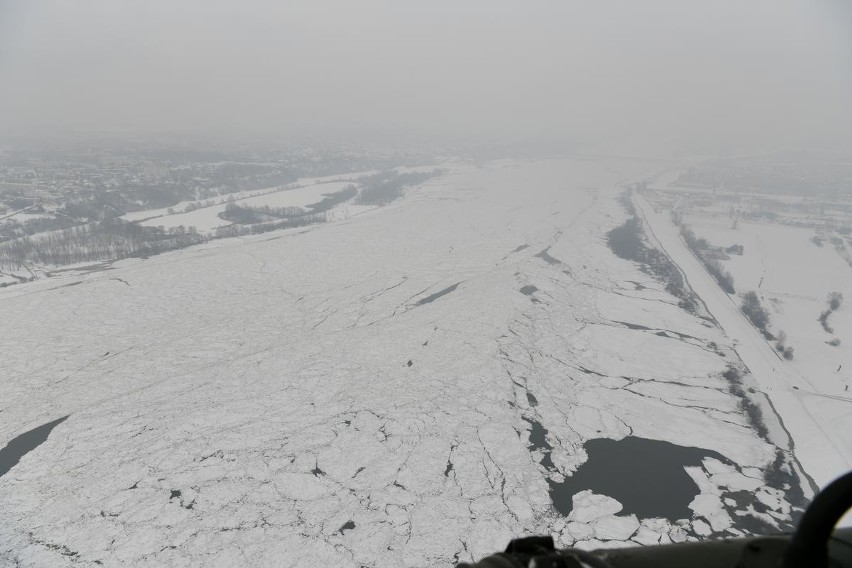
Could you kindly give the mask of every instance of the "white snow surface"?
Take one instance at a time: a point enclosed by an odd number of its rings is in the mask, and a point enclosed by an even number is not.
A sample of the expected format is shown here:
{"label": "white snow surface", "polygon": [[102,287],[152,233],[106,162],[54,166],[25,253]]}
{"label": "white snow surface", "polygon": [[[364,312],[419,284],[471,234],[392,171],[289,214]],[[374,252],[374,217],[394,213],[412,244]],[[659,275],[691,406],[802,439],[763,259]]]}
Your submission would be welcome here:
{"label": "white snow surface", "polygon": [[[541,532],[584,547],[686,540],[685,525],[622,515],[612,502],[570,523],[552,508],[540,453],[529,450],[530,417],[547,428],[554,467],[567,476],[587,459],[581,444],[591,438],[636,435],[715,450],[746,471],[758,472],[774,459],[776,447],[754,434],[720,376],[730,360],[706,347],[712,341],[730,353],[730,341],[721,330],[678,308],[662,284],[607,249],[604,234],[625,219],[618,181],[645,172],[647,165],[623,161],[550,160],[461,168],[372,213],[302,229],[224,240],[147,259],[120,261],[113,269],[0,289],[0,309],[9,325],[2,339],[0,443],[60,416],[71,415],[0,480],[0,565],[37,566],[446,566],[503,549],[510,537]],[[717,463],[709,465],[696,507],[722,529],[720,488],[748,483]],[[782,509],[784,500],[765,490],[767,503]],[[663,330],[680,331],[693,339],[657,336]],[[651,330],[628,329],[620,322],[638,322]],[[531,296],[518,292],[525,284],[538,287]],[[419,302],[454,286],[453,290],[427,303]]]}
{"label": "white snow surface", "polygon": [[[352,184],[348,182],[326,182],[266,192],[261,194],[254,192],[245,197],[236,194],[234,201],[237,205],[249,207],[303,207],[321,202],[325,196],[339,191]],[[166,214],[141,220],[139,223],[144,226],[160,226],[166,229],[181,226],[187,227],[194,226],[198,231],[207,232],[221,226],[226,226],[232,223],[218,216],[226,209],[228,203],[227,198],[218,198],[218,204],[207,206],[184,213]]]}
{"label": "white snow surface", "polygon": [[266,194],[241,200],[240,205],[252,207],[268,206],[275,207],[303,207],[320,202],[326,196],[342,190],[352,184],[348,182],[330,182],[321,184],[314,184],[290,190]]}
{"label": "white snow surface", "polygon": [[[129,222],[146,220],[170,215],[169,210],[176,211],[175,215],[185,210],[187,206],[196,205],[202,205],[208,201],[212,205],[225,203],[232,196],[237,200],[294,190],[314,186],[346,181],[350,182],[361,177],[372,175],[379,172],[372,170],[367,171],[354,172],[328,176],[308,178],[301,178],[294,182],[288,184],[253,190],[237,191],[198,201],[194,200],[183,201],[169,207],[129,212],[123,215],[122,219]],[[168,226],[179,226],[176,224]]]}
{"label": "white snow surface", "polygon": [[232,223],[218,216],[224,212],[227,205],[225,202],[219,204],[202,207],[188,212],[182,213],[168,214],[139,221],[139,224],[143,226],[160,227],[166,230],[182,226],[186,228],[194,227],[201,232],[206,232],[211,231],[221,226],[226,226]]}

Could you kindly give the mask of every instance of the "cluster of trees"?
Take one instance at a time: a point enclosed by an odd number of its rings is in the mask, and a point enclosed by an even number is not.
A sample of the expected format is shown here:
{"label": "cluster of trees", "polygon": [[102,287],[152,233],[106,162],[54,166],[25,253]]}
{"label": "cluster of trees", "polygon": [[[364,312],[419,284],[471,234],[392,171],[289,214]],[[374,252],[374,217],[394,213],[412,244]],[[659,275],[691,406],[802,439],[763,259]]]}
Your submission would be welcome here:
{"label": "cluster of trees", "polygon": [[790,360],[794,359],[794,348],[786,344],[787,338],[785,331],[779,331],[776,337],[769,331],[770,317],[768,310],[763,306],[757,293],[753,291],[749,291],[743,295],[741,310],[768,340],[775,340],[775,347],[778,352],[782,354],[785,359]]}
{"label": "cluster of trees", "polygon": [[735,293],[734,281],[732,275],[724,269],[720,261],[716,259],[706,259],[701,257],[702,262],[707,270],[714,278],[720,286],[726,293],[731,294]]}
{"label": "cluster of trees", "polygon": [[828,320],[829,316],[841,306],[843,301],[843,293],[835,291],[828,294],[827,300],[828,308],[820,314],[818,319],[826,332],[833,334],[834,332],[833,328],[829,325]]}
{"label": "cluster of trees", "polygon": [[439,169],[429,172],[398,173],[394,171],[384,172],[359,180],[364,185],[355,203],[365,205],[385,205],[393,201],[401,196],[405,187],[418,185],[442,173]]}
{"label": "cluster of trees", "polygon": [[91,194],[71,201],[65,202],[57,212],[58,215],[77,220],[81,223],[99,221],[122,216],[128,206],[128,197],[118,190],[110,190]]}
{"label": "cluster of trees", "polygon": [[268,205],[255,207],[245,206],[238,206],[233,203],[229,203],[226,207],[226,209],[233,206],[234,209],[252,210],[270,217],[279,218],[287,218],[294,217],[306,214],[305,210],[299,207],[273,207]]}
{"label": "cluster of trees", "polygon": [[215,234],[215,238],[224,238],[256,234],[260,234],[276,230],[300,227],[326,222],[327,218],[325,214],[309,214],[281,220],[248,225],[234,224],[226,226],[217,227]]}
{"label": "cluster of trees", "polygon": [[[242,206],[230,201],[226,206],[225,210],[219,214],[219,217],[232,223],[244,225],[254,224],[272,220],[294,216],[283,211],[276,210],[268,206],[260,207]],[[296,208],[295,215],[305,213],[300,209]]]}
{"label": "cluster of trees", "polygon": [[34,198],[27,196],[25,196],[21,190],[15,190],[7,193],[4,197],[4,201],[10,210],[20,210],[31,206],[35,204]]}
{"label": "cluster of trees", "polygon": [[762,333],[767,339],[775,339],[769,330],[770,320],[770,315],[768,311],[762,304],[759,297],[755,291],[748,291],[743,296],[741,306],[741,310],[748,318]]}
{"label": "cluster of trees", "polygon": [[[681,225],[681,235],[688,246],[726,293],[731,294],[735,294],[734,280],[731,274],[725,270],[721,263],[718,259],[711,256],[711,253],[715,250],[706,239],[697,237],[694,232],[685,225]],[[742,246],[735,245],[726,249],[738,254],[742,254]]]}
{"label": "cluster of trees", "polygon": [[[783,330],[774,335],[769,331],[770,315],[767,309],[763,306],[757,293],[752,290],[743,295],[741,310],[757,328],[761,331],[765,338],[773,340],[776,350],[789,360],[794,358],[794,348],[787,344],[787,335]],[[831,333],[835,332],[828,323],[829,316],[841,307],[844,298],[841,292],[830,292],[827,298],[828,308],[820,314],[819,320],[826,332]],[[830,346],[838,346],[842,343],[837,337],[827,342]]]}
{"label": "cluster of trees", "polygon": [[50,217],[36,218],[26,220],[21,226],[24,233],[28,235],[32,235],[42,232],[68,228],[78,224],[73,220],[65,216]]}
{"label": "cluster of trees", "polygon": [[194,227],[190,227],[188,231],[182,232],[173,229],[156,239],[149,240],[144,242],[135,250],[126,256],[141,257],[146,257],[203,243],[209,239],[195,231]]}
{"label": "cluster of trees", "polygon": [[785,359],[792,360],[794,356],[794,348],[787,345],[786,344],[787,337],[785,331],[781,331],[776,335],[775,347],[777,351],[783,355]]}
{"label": "cluster of trees", "polygon": [[752,401],[748,396],[743,386],[743,381],[740,372],[735,367],[731,366],[723,373],[723,377],[728,381],[728,389],[730,393],[739,399],[739,407],[744,413],[753,429],[764,439],[768,436],[768,430],[765,423],[762,411],[759,406]]}
{"label": "cluster of trees", "polygon": [[62,230],[11,240],[0,244],[0,266],[11,269],[16,269],[29,263],[52,266],[59,266],[78,263],[117,259],[134,256],[146,256],[203,242],[205,238],[192,228],[176,228],[166,232],[160,229],[124,222],[118,219],[107,219],[100,222],[84,224]]}
{"label": "cluster of trees", "polygon": [[81,223],[64,216],[50,216],[28,219],[22,223],[18,222],[16,217],[11,217],[0,222],[0,242],[11,239],[17,238],[21,236],[32,235],[43,232],[68,228]]}
{"label": "cluster of trees", "polygon": [[330,210],[336,206],[353,198],[358,194],[358,188],[354,185],[350,185],[342,190],[327,196],[324,199],[317,203],[309,205],[308,208],[312,214],[323,213]]}
{"label": "cluster of trees", "polygon": [[219,217],[233,223],[244,225],[273,222],[280,220],[291,219],[325,213],[338,205],[351,199],[358,194],[357,186],[351,185],[342,190],[326,196],[321,201],[307,206],[307,210],[297,207],[281,207],[240,205],[233,201],[228,202],[224,212],[220,213]]}

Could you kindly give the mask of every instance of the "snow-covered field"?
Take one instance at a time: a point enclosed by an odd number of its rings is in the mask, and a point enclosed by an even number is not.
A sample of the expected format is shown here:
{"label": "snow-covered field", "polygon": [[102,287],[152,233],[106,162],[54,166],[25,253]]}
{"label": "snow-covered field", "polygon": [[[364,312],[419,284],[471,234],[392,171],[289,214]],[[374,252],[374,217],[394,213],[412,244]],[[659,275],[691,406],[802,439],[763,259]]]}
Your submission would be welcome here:
{"label": "snow-covered field", "polygon": [[260,207],[264,206],[277,207],[298,207],[303,208],[321,201],[326,196],[338,192],[351,185],[351,182],[331,182],[322,184],[316,184],[285,191],[276,192],[245,199],[237,202],[241,205],[249,207]]}
{"label": "snow-covered field", "polygon": [[[631,161],[555,160],[460,168],[367,215],[301,229],[214,242],[143,260],[121,260],[112,270],[0,289],[0,308],[11,331],[1,339],[4,372],[0,377],[0,444],[38,426],[70,416],[0,479],[0,563],[23,566],[446,566],[503,549],[510,537],[536,533],[553,534],[561,545],[592,547],[739,534],[747,511],[767,522],[788,522],[798,487],[780,487],[763,478],[771,463],[790,448],[778,419],[767,409],[767,437],[757,435],[721,373],[740,362],[727,335],[708,318],[682,311],[663,284],[608,250],[605,234],[625,221],[618,181],[647,173],[648,165]],[[641,518],[610,497],[582,490],[567,517],[555,510],[550,491],[588,461],[583,443],[595,438],[623,439],[629,435],[708,451],[706,458],[683,468],[696,486],[689,519]],[[650,480],[630,479],[639,493]]]}
{"label": "snow-covered field", "polygon": [[[290,184],[262,189],[233,192],[214,198],[198,201],[186,201],[180,202],[171,207],[136,211],[124,214],[121,218],[128,222],[140,221],[175,214],[185,211],[188,206],[198,206],[208,202],[210,206],[226,203],[229,197],[239,200],[270,194],[275,194],[282,191],[345,181],[352,181],[364,176],[374,175],[376,171],[370,170],[329,176],[306,178],[302,178]],[[169,213],[170,210],[178,213]]]}
{"label": "snow-covered field", "polygon": [[151,218],[139,222],[139,224],[144,226],[161,227],[166,230],[182,226],[186,228],[194,227],[201,232],[206,232],[211,231],[221,226],[228,226],[230,222],[219,217],[219,214],[225,211],[226,204],[221,204],[204,207],[185,213],[180,213]]}
{"label": "snow-covered field", "polygon": [[[828,322],[834,333],[827,333],[818,320],[820,314],[827,309],[827,298],[830,292],[840,292],[852,302],[852,268],[827,241],[820,247],[811,240],[815,235],[814,230],[766,223],[740,222],[735,230],[723,219],[705,219],[689,223],[699,235],[720,246],[743,244],[743,256],[733,255],[722,264],[733,275],[738,295],[751,290],[757,291],[770,311],[775,332],[782,330],[788,335],[788,344],[795,348],[795,357],[790,364],[817,385],[821,392],[840,395],[846,392],[852,403],[852,304],[846,304],[830,315]],[[831,346],[827,342],[838,338],[841,345]],[[851,422],[846,431],[852,431]]]}
{"label": "snow-covered field", "polygon": [[[326,195],[334,193],[350,185],[350,182],[328,182],[308,185],[291,189],[284,189],[277,191],[270,191],[245,197],[235,196],[234,202],[240,206],[255,207],[269,206],[274,207],[304,207],[320,202]],[[203,232],[211,231],[218,227],[229,225],[230,222],[219,217],[220,213],[224,212],[227,205],[227,200],[222,203],[201,208],[185,213],[169,214],[143,219],[140,224],[146,226],[162,227],[166,229],[182,226],[187,227],[194,226],[198,231]]]}

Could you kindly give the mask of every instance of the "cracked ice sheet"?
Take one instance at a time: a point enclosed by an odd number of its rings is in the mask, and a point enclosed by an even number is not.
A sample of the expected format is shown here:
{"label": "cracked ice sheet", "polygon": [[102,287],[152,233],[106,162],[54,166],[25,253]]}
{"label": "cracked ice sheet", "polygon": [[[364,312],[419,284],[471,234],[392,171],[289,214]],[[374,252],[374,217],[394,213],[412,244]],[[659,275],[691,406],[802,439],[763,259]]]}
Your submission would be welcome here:
{"label": "cracked ice sheet", "polygon": [[637,302],[635,298],[610,292],[600,291],[595,295],[597,312],[601,317],[613,322],[621,322],[651,328],[652,332],[664,331],[703,339],[707,341],[724,341],[724,336],[718,328],[709,326],[697,318],[685,318],[683,310],[676,305],[658,301]]}
{"label": "cracked ice sheet", "polygon": [[[727,361],[714,353],[683,340],[659,336],[642,330],[631,330],[614,325],[610,322],[587,326],[575,341],[578,347],[578,362],[588,369],[609,376],[628,376],[642,379],[695,384],[718,387],[724,384],[721,379],[706,378],[711,374],[724,372]],[[660,365],[659,361],[677,363],[670,365]]]}
{"label": "cracked ice sheet", "polygon": [[[742,427],[711,420],[701,412],[598,385],[564,380],[569,366],[597,351],[617,355],[608,331],[625,331],[621,352],[653,346],[644,332],[603,328],[592,292],[645,278],[634,265],[612,258],[600,239],[621,214],[613,191],[598,192],[637,170],[604,168],[593,162],[545,161],[457,171],[409,192],[406,198],[364,216],[302,230],[217,242],[140,261],[122,262],[117,270],[79,277],[80,285],[64,288],[46,280],[0,296],[4,316],[15,323],[16,334],[4,338],[0,442],[63,414],[72,416],[0,481],[0,558],[33,567],[99,562],[109,566],[281,565],[296,564],[444,566],[504,547],[508,535],[549,532],[561,520],[549,507],[545,477],[528,449],[528,426],[512,406],[518,388],[506,377],[509,366],[523,366],[545,422],[566,461],[584,459],[580,444],[589,437],[625,435],[627,429],[700,447],[709,430],[740,454],[762,455],[763,443]],[[677,379],[693,345],[674,352],[675,340],[658,338],[658,375]],[[519,272],[551,296],[538,306],[517,291]],[[552,266],[534,256],[547,247],[566,266]],[[698,414],[707,418],[702,432],[681,428]],[[458,283],[456,290],[419,307],[417,301]],[[695,381],[712,368],[702,363],[689,371]],[[635,370],[646,354],[617,363]],[[500,345],[527,358],[506,361]],[[683,330],[693,324],[660,320]]]}
{"label": "cracked ice sheet", "polygon": [[[765,467],[774,456],[775,448],[755,435],[721,375],[731,361],[729,345],[721,331],[691,314],[672,308],[673,297],[658,310],[649,310],[645,299],[637,298],[632,312],[629,301],[606,302],[611,291],[625,288],[621,283],[642,281],[640,270],[628,271],[617,263],[632,264],[605,254],[602,243],[579,242],[566,237],[548,249],[552,257],[569,260],[576,269],[573,277],[566,277],[540,264],[525,266],[523,285],[534,284],[539,290],[533,295],[540,302],[514,321],[510,334],[501,345],[510,375],[518,382],[516,400],[526,416],[547,428],[551,459],[557,471],[569,473],[586,460],[580,444],[591,437],[619,438],[630,434],[715,450],[742,466]],[[588,530],[562,537],[563,545],[591,538]],[[656,336],[656,330],[674,330],[694,337],[684,338]],[[719,479],[719,485],[734,489],[741,485],[739,478]],[[626,329],[619,321],[644,325],[652,331]],[[619,223],[614,217],[611,224],[602,223],[601,234]],[[525,393],[535,394],[535,404],[528,402]],[[603,217],[612,209],[602,204]],[[677,539],[687,535],[678,527]],[[696,525],[695,531],[706,530],[706,525]],[[588,218],[587,225],[595,224],[595,218]]]}

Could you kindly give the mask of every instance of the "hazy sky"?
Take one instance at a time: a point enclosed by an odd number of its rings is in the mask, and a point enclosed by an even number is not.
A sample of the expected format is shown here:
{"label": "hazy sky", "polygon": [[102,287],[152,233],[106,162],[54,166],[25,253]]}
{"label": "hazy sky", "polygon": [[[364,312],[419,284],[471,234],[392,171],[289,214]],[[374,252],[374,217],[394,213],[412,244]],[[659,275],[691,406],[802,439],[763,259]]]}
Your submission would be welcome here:
{"label": "hazy sky", "polygon": [[7,131],[88,130],[334,132],[385,131],[488,140],[555,139],[575,141],[591,148],[658,147],[673,149],[758,149],[782,146],[849,146],[852,139],[852,2],[846,0],[423,0],[0,0],[0,129]]}

